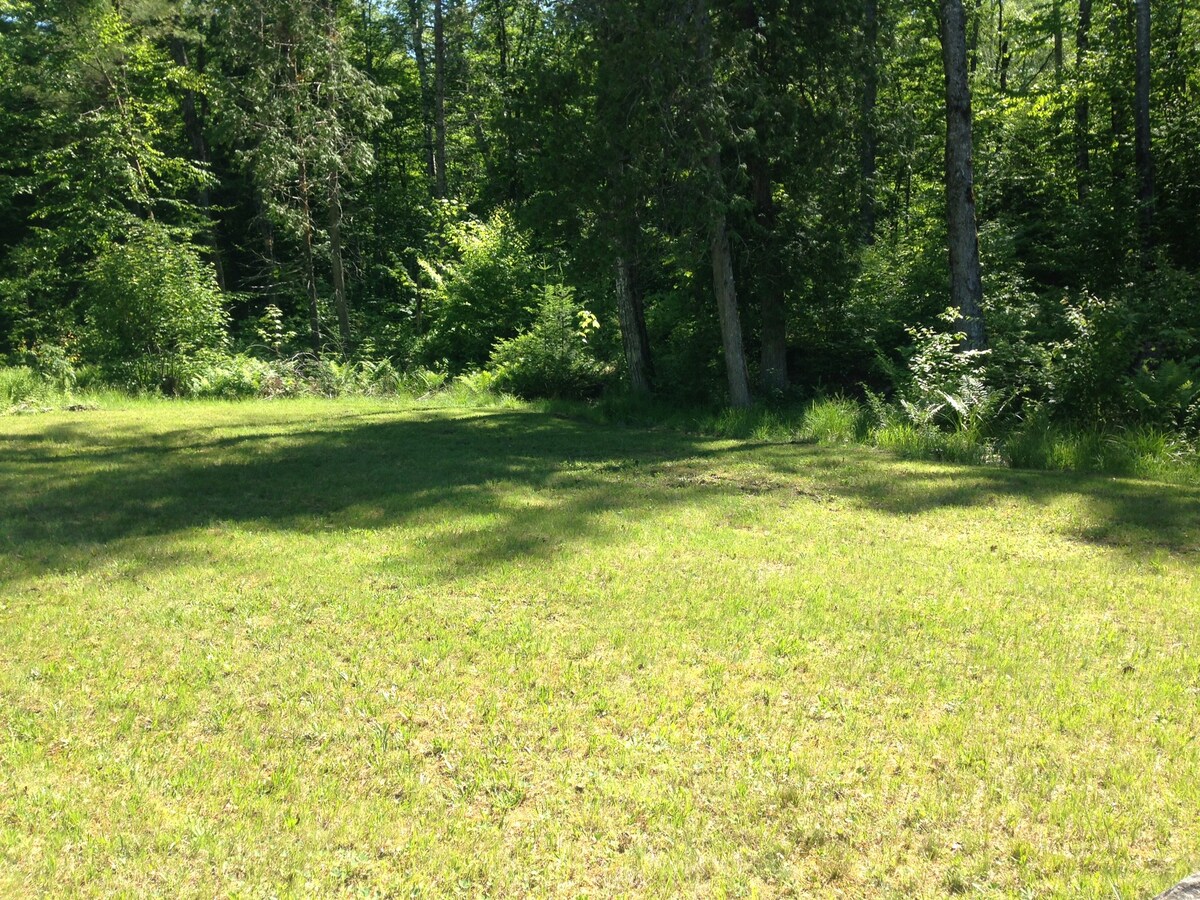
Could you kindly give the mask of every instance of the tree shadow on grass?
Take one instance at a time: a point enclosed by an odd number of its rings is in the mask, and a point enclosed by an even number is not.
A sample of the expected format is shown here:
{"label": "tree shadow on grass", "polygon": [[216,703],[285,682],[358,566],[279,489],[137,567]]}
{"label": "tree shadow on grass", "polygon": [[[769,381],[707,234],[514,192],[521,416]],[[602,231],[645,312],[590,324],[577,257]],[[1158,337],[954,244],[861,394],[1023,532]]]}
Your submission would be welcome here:
{"label": "tree shadow on grass", "polygon": [[124,542],[164,538],[190,529],[224,523],[305,533],[374,529],[417,521],[435,531],[457,521],[449,554],[463,567],[488,565],[525,555],[552,552],[572,540],[602,537],[599,518],[606,510],[644,508],[678,501],[682,495],[665,489],[650,491],[613,475],[626,467],[704,455],[700,443],[681,435],[621,431],[520,411],[459,413],[411,414],[382,421],[375,417],[345,416],[300,429],[279,423],[210,426],[162,431],[97,432],[85,423],[56,425],[34,435],[11,436],[0,443],[0,554],[0,585],[12,579],[93,567],[121,554]]}
{"label": "tree shadow on grass", "polygon": [[[720,443],[673,432],[610,428],[528,411],[414,411],[388,417],[352,412],[325,417],[312,427],[298,427],[298,417],[255,424],[252,407],[241,421],[169,430],[99,430],[85,422],[56,424],[34,434],[0,440],[0,585],[49,573],[85,570],[180,532],[221,523],[306,533],[419,524],[452,546],[439,546],[440,557],[465,571],[557,552],[576,542],[605,540],[615,511],[627,516],[720,494],[796,491],[798,486],[902,518],[947,508],[981,506],[1012,498],[1047,504],[1065,495],[1078,495],[1086,512],[1072,537],[1135,555],[1156,550],[1191,554],[1200,532],[1200,490],[1087,476],[904,463],[858,448]],[[178,546],[158,556],[158,565],[182,562]]]}
{"label": "tree shadow on grass", "polygon": [[917,517],[940,509],[985,507],[1014,500],[1045,506],[1067,497],[1078,500],[1080,514],[1066,538],[1139,554],[1160,550],[1178,554],[1200,554],[1200,487],[1083,473],[1049,472],[905,461],[880,453],[813,447],[772,447],[763,449],[762,457],[775,472],[793,477],[821,477],[830,492],[862,507],[901,517]]}

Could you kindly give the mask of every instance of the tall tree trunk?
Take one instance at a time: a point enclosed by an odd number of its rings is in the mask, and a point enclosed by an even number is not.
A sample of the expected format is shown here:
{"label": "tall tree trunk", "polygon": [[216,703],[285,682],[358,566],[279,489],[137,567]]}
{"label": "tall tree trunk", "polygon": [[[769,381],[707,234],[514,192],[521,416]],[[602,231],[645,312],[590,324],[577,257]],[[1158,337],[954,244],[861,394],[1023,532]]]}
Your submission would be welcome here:
{"label": "tall tree trunk", "polygon": [[1135,155],[1138,183],[1139,222],[1143,255],[1147,259],[1154,246],[1154,172],[1151,141],[1151,17],[1150,0],[1136,0],[1136,68],[1135,91]]}
{"label": "tall tree trunk", "polygon": [[447,194],[446,153],[446,124],[445,113],[446,91],[446,43],[445,38],[443,0],[434,0],[433,10],[434,14],[435,83],[434,112],[435,146],[434,145],[436,195],[440,198],[445,198]]}
{"label": "tall tree trunk", "polygon": [[627,53],[625,46],[628,30],[606,7],[597,8],[596,35],[599,50],[595,118],[602,132],[594,138],[604,145],[609,158],[605,196],[609,222],[613,229],[609,236],[613,252],[617,307],[623,348],[631,390],[637,395],[653,391],[654,373],[638,271],[639,227],[635,197],[638,193],[631,140],[637,132],[620,126],[628,122],[642,92],[631,84],[623,67]]}
{"label": "tall tree trunk", "polygon": [[860,204],[860,218],[863,244],[872,245],[875,239],[876,217],[875,186],[878,156],[875,117],[878,88],[878,0],[865,0],[865,71],[862,110],[861,164],[862,194]]}
{"label": "tall tree trunk", "polygon": [[[708,238],[725,364],[731,405],[735,407],[747,407],[752,404],[732,256],[728,235],[725,203],[727,192],[721,168],[719,145],[709,113],[701,111],[700,136],[709,149],[701,159],[708,175],[709,191],[703,201],[708,207]],[[706,106],[716,97],[713,73],[711,38],[706,0],[693,0],[688,11],[692,25],[700,77],[700,88]]]}
{"label": "tall tree trunk", "polygon": [[[769,141],[772,126],[768,116],[759,114],[754,122],[755,140],[748,154],[752,198],[758,234],[754,272],[749,280],[757,297],[760,313],[760,383],[767,392],[785,392],[789,386],[787,363],[787,316],[779,270],[780,264],[776,235],[777,221],[771,165]],[[760,84],[768,85],[774,82],[769,53],[769,35],[764,28],[757,0],[746,0],[741,9],[741,27],[753,35],[752,60],[755,76]]]}
{"label": "tall tree trunk", "polygon": [[1086,200],[1089,185],[1090,153],[1089,139],[1090,119],[1087,70],[1090,39],[1092,0],[1079,0],[1079,14],[1076,38],[1076,67],[1077,93],[1075,105],[1075,169],[1077,194],[1080,204]]}
{"label": "tall tree trunk", "polygon": [[420,90],[426,173],[432,183],[436,183],[437,171],[434,148],[432,104],[432,95],[425,46],[425,25],[423,0],[409,0],[409,9],[413,33],[413,47],[414,57],[417,67]]}
{"label": "tall tree trunk", "polygon": [[275,246],[275,230],[269,214],[266,201],[260,191],[255,191],[256,221],[258,225],[263,246],[262,261],[262,269],[265,273],[265,277],[261,276],[265,282],[262,293],[274,304],[278,301],[279,287],[278,273],[280,269]]}
{"label": "tall tree trunk", "polygon": [[[726,371],[731,405],[735,407],[748,407],[751,403],[748,373],[738,305],[732,258],[728,236],[726,218],[723,207],[715,206],[709,221],[709,240],[715,292],[721,329]],[[713,177],[720,178],[720,159],[714,155],[709,157],[708,166]]]}
{"label": "tall tree trunk", "polygon": [[499,131],[503,143],[504,169],[502,180],[504,188],[504,199],[511,202],[519,195],[518,171],[511,124],[510,97],[511,84],[509,72],[510,42],[509,27],[505,10],[505,0],[496,0],[495,5],[496,27],[496,39],[498,58],[498,89],[500,97],[500,120]]}
{"label": "tall tree trunk", "polygon": [[331,271],[343,354],[349,353],[351,342],[351,329],[349,315],[349,307],[345,279],[341,235],[341,229],[343,214],[339,175],[336,169],[331,174],[329,185],[328,210],[328,225],[331,259]]}
{"label": "tall tree trunk", "polygon": [[967,67],[965,20],[962,0],[940,0],[940,28],[946,87],[947,124],[946,163],[947,209],[951,295],[954,306],[959,310],[961,327],[965,336],[964,349],[978,350],[986,347],[986,332],[982,309],[982,288],[973,182],[973,145],[971,100]]}
{"label": "tall tree trunk", "polygon": [[653,388],[653,369],[644,315],[644,307],[637,280],[636,267],[631,251],[626,243],[616,258],[615,267],[618,313],[624,352],[629,373],[630,387],[635,394],[648,394]]}

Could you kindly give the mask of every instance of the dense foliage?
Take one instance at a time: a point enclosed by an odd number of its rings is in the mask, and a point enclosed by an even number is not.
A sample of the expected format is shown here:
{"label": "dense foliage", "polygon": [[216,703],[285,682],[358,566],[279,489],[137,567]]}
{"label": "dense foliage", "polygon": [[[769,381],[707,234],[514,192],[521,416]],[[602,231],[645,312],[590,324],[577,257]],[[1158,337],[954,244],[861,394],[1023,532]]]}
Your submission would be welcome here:
{"label": "dense foliage", "polygon": [[171,392],[287,361],[383,360],[392,372],[492,370],[497,383],[524,395],[589,396],[626,387],[680,401],[739,400],[737,355],[754,399],[839,392],[874,398],[916,428],[1018,421],[1142,424],[1195,434],[1200,417],[1200,7],[1171,0],[985,0],[965,4],[986,346],[960,342],[947,265],[946,112],[938,4],[881,0],[649,0],[633,4],[594,0],[241,0],[222,7],[204,0],[4,0],[0,8],[0,351],[15,364],[95,369],[110,380]]}

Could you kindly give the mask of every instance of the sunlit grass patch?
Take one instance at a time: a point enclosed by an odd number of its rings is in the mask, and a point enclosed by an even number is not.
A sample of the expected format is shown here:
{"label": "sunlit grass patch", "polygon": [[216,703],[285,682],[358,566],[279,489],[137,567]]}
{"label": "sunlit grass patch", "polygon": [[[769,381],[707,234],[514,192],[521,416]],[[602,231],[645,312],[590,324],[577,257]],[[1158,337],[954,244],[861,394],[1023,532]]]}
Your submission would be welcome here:
{"label": "sunlit grass patch", "polygon": [[[813,417],[808,443],[772,443],[605,426],[520,407],[457,407],[439,396],[407,401],[151,402],[3,420],[0,455],[0,893],[266,895],[677,895],[1146,897],[1199,864],[1200,672],[1193,650],[1199,586],[1200,496],[1196,489],[1105,477],[903,461],[845,442],[851,418],[835,405]],[[753,439],[763,420],[728,421]]]}

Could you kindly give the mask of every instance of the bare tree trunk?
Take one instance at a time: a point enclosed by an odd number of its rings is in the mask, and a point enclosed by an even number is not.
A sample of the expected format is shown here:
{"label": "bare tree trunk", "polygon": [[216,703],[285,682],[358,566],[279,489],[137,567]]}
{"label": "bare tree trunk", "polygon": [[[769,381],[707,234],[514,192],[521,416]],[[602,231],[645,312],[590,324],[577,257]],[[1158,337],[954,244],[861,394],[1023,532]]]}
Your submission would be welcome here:
{"label": "bare tree trunk", "polygon": [[1150,0],[1136,0],[1136,69],[1135,92],[1135,154],[1138,183],[1139,222],[1143,254],[1147,258],[1154,245],[1154,197],[1155,191],[1151,136],[1151,15]]}
{"label": "bare tree trunk", "polygon": [[[775,205],[769,142],[772,127],[769,116],[760,114],[754,119],[755,141],[749,151],[747,161],[751,182],[752,198],[759,239],[755,248],[758,252],[750,282],[760,309],[760,384],[768,392],[788,390],[789,382],[787,367],[787,312],[782,292],[776,236],[777,212]],[[746,0],[740,8],[741,27],[753,35],[752,61],[756,78],[763,84],[771,83],[773,76],[770,66],[769,35],[764,28],[757,0]],[[876,0],[867,0],[872,5]]]}
{"label": "bare tree trunk", "polygon": [[875,242],[876,216],[875,183],[877,172],[877,138],[875,121],[878,87],[878,0],[865,0],[865,72],[862,111],[861,165],[862,193],[860,208],[860,217],[863,243],[869,246]]}
{"label": "bare tree trunk", "polygon": [[982,309],[982,288],[973,182],[973,145],[971,100],[967,68],[965,20],[962,0],[940,0],[940,28],[946,84],[947,119],[946,170],[950,277],[952,302],[959,311],[962,330],[965,335],[964,350],[978,350],[986,347],[986,332]]}
{"label": "bare tree trunk", "polygon": [[275,246],[275,230],[267,209],[266,201],[261,192],[255,191],[255,220],[258,226],[263,245],[262,260],[262,267],[259,274],[255,276],[256,280],[261,278],[263,282],[262,294],[274,304],[279,300],[279,287],[277,274],[280,269]]}
{"label": "bare tree trunk", "polygon": [[[709,195],[702,200],[708,207],[708,237],[713,274],[714,292],[717,304],[731,406],[736,407],[751,406],[751,394],[737,296],[732,256],[728,235],[725,205],[727,191],[722,173],[719,147],[712,121],[702,112],[701,137],[709,148],[701,160],[708,173]],[[688,11],[691,18],[700,77],[700,85],[706,103],[715,98],[711,41],[706,0],[693,0]]]}
{"label": "bare tree trunk", "polygon": [[434,100],[434,113],[435,143],[434,150],[436,195],[440,198],[445,198],[447,194],[446,155],[446,128],[445,111],[446,89],[446,47],[444,27],[443,0],[434,0],[435,95]]}
{"label": "bare tree trunk", "polygon": [[[717,207],[710,215],[709,240],[713,272],[714,290],[717,301],[731,406],[748,407],[751,403],[748,374],[725,214],[723,208]],[[720,158],[709,157],[708,166],[715,177],[720,178]]]}
{"label": "bare tree trunk", "polygon": [[1076,79],[1078,83],[1075,110],[1076,181],[1078,201],[1082,204],[1086,199],[1089,185],[1090,155],[1089,137],[1090,121],[1089,98],[1086,84],[1087,80],[1087,59],[1090,46],[1090,35],[1092,8],[1092,0],[1079,0],[1079,14],[1076,39]]}
{"label": "bare tree trunk", "polygon": [[[1119,193],[1129,179],[1129,161],[1127,153],[1130,109],[1127,82],[1122,78],[1108,78],[1108,88],[1110,115],[1110,137],[1112,150],[1109,154],[1110,169],[1109,173],[1111,186]],[[1108,16],[1111,46],[1115,48],[1123,48],[1126,36],[1125,27],[1136,28],[1136,12],[1132,5],[1118,4],[1116,10]],[[1120,52],[1114,49],[1113,54]]]}
{"label": "bare tree trunk", "polygon": [[638,287],[634,262],[627,248],[623,248],[616,259],[615,268],[618,312],[624,352],[629,373],[631,390],[636,394],[648,394],[653,388],[653,370],[642,300]]}

